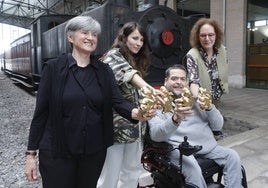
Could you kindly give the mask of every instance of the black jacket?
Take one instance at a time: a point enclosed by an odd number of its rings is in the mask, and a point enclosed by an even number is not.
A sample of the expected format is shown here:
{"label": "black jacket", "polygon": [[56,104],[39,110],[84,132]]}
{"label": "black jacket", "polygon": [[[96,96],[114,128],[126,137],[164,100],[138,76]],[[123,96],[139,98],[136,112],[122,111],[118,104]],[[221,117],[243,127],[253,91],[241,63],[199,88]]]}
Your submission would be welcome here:
{"label": "black jacket", "polygon": [[[47,125],[50,124],[52,128],[52,150],[55,156],[66,156],[66,146],[64,143],[64,132],[62,124],[62,97],[66,79],[68,72],[68,57],[66,53],[55,59],[51,60],[44,64],[41,81],[39,86],[35,110],[30,129],[28,145],[28,150],[34,150],[39,149],[39,145]],[[122,116],[136,123],[138,122],[131,119],[131,110],[134,108],[121,95],[116,82],[112,71],[109,66],[93,58],[90,62],[94,64],[94,70],[104,98],[102,111],[103,115],[103,143],[106,148],[113,144],[113,115],[112,110],[113,108]]]}

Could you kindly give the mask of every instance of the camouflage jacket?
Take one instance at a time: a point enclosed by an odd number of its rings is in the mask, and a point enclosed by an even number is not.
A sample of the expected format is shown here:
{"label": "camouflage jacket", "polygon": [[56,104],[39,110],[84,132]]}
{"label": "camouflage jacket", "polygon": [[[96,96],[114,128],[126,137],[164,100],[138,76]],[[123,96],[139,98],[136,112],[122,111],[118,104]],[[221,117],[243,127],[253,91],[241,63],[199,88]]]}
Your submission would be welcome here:
{"label": "camouflage jacket", "polygon": [[[120,89],[122,95],[137,108],[138,104],[138,94],[137,90],[130,82],[135,73],[140,73],[132,67],[122,55],[119,51],[119,48],[113,48],[107,53],[103,59],[103,62],[109,64],[114,73],[115,77]],[[143,123],[133,124],[129,121],[118,114],[114,110],[114,143],[125,143],[140,142],[144,134],[145,130],[145,126],[142,126]]]}

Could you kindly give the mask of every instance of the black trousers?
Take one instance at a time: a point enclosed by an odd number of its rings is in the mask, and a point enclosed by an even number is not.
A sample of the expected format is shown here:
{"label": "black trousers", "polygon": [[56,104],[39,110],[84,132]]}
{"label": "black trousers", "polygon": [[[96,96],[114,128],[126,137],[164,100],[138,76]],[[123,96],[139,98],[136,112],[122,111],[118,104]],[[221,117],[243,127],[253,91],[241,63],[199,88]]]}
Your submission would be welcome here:
{"label": "black trousers", "polygon": [[81,157],[67,158],[53,158],[51,151],[39,151],[39,168],[42,179],[43,188],[95,188],[103,166],[105,160],[106,154],[106,149],[91,155]]}

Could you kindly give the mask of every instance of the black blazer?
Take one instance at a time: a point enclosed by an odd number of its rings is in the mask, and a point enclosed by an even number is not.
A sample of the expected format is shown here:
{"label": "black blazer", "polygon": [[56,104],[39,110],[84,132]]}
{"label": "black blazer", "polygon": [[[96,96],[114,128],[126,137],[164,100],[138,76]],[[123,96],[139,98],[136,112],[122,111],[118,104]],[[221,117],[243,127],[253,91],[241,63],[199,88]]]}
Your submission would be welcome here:
{"label": "black blazer", "polygon": [[[55,156],[66,156],[66,150],[64,140],[62,121],[62,97],[66,79],[69,71],[68,54],[64,54],[57,58],[44,63],[41,81],[39,86],[34,115],[31,124],[28,143],[28,150],[35,150],[39,148],[39,144],[44,132],[46,125],[50,124],[52,128],[52,149]],[[131,119],[131,113],[133,106],[122,97],[112,71],[108,65],[101,62],[93,57],[91,57],[92,66],[96,74],[104,99],[104,103],[102,112],[104,121],[103,125],[103,142],[106,148],[113,144],[113,114],[112,110],[113,108],[122,116],[137,124],[138,121]]]}

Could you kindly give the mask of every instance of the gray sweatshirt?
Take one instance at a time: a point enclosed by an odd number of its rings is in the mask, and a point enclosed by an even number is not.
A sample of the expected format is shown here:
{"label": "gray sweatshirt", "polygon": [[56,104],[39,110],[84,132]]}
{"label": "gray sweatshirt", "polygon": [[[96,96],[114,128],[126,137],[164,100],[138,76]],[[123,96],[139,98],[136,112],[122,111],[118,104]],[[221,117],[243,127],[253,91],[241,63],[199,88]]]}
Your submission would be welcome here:
{"label": "gray sweatshirt", "polygon": [[172,113],[168,112],[163,114],[161,110],[158,111],[156,116],[150,120],[148,122],[150,129],[150,133],[151,139],[157,142],[161,142],[164,141],[169,143],[176,147],[183,141],[185,135],[188,137],[188,142],[192,145],[202,145],[203,149],[198,152],[198,154],[205,154],[211,151],[217,144],[212,131],[218,131],[222,129],[224,121],[222,116],[218,109],[213,106],[212,110],[208,111],[204,111],[200,110],[199,106],[196,102],[193,108],[194,112],[193,115],[185,117],[185,119],[181,121],[180,125],[175,125],[172,120]]}

